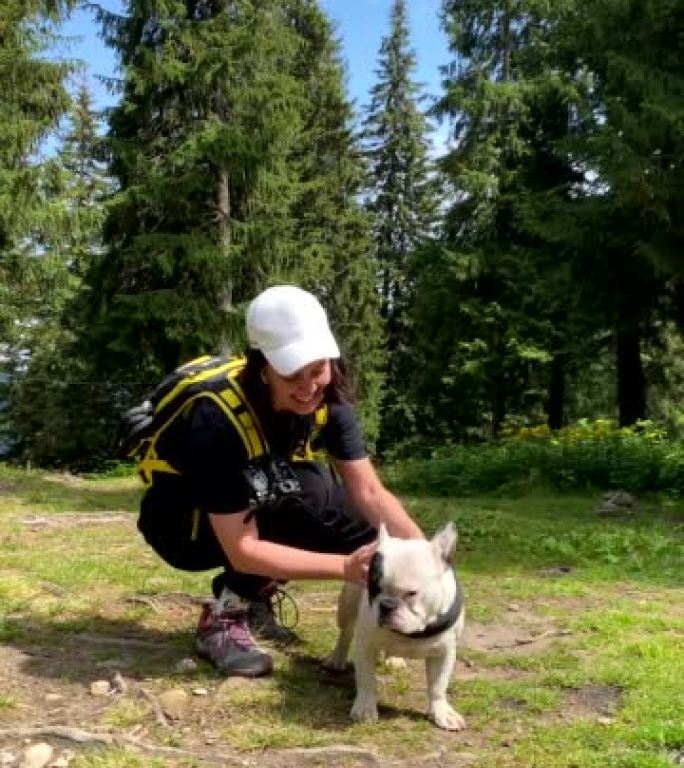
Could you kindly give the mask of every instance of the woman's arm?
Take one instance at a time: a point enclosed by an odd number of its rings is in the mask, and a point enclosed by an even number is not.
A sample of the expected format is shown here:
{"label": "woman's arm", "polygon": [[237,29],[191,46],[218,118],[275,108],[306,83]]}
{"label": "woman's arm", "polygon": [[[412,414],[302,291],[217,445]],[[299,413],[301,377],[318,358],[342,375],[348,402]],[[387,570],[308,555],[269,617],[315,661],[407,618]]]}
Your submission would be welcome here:
{"label": "woman's arm", "polygon": [[353,460],[332,459],[336,468],[353,503],[363,514],[367,521],[376,528],[384,522],[390,535],[401,538],[425,538],[424,533],[408,514],[397,498],[385,488],[369,458]]}
{"label": "woman's arm", "polygon": [[265,576],[274,579],[334,579],[363,584],[367,581],[368,565],[375,548],[374,543],[361,547],[349,555],[327,554],[298,549],[260,539],[255,519],[245,522],[248,511],[232,514],[209,514],[209,519],[217,538],[233,568],[242,572]]}

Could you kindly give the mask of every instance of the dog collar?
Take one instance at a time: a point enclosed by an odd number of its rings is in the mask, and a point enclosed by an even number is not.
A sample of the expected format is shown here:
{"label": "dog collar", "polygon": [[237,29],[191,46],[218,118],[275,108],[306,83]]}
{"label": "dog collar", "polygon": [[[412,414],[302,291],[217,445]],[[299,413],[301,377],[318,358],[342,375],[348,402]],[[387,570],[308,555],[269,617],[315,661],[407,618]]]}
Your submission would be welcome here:
{"label": "dog collar", "polygon": [[452,627],[456,622],[461,614],[463,606],[463,600],[460,587],[457,581],[456,586],[456,594],[453,602],[449,609],[444,613],[439,615],[436,619],[428,624],[423,630],[409,633],[399,633],[406,637],[415,638],[428,638],[441,633]]}

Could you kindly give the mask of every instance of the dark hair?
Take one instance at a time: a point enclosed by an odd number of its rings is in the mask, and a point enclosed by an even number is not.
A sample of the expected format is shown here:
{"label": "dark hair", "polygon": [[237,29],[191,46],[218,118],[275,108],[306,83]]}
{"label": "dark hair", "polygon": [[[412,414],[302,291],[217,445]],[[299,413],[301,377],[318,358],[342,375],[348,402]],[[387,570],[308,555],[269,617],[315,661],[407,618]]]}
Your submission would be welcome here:
{"label": "dark hair", "polygon": [[[266,405],[270,403],[270,397],[267,385],[262,381],[261,373],[269,363],[261,351],[256,349],[250,349],[246,356],[247,362],[245,367],[239,376],[240,383],[251,398],[256,401],[254,405]],[[329,403],[352,403],[354,399],[349,374],[349,369],[345,359],[331,359],[331,380],[325,391],[324,402]]]}

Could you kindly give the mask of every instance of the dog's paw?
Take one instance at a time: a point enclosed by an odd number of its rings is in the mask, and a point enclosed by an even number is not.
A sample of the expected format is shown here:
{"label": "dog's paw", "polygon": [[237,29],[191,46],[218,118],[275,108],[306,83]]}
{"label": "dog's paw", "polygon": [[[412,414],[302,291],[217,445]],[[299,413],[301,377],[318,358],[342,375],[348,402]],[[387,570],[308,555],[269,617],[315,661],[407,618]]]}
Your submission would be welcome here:
{"label": "dog's paw", "polygon": [[376,722],[378,719],[378,713],[376,701],[374,699],[365,697],[357,696],[350,712],[350,715],[352,719],[358,722]]}
{"label": "dog's paw", "polygon": [[408,668],[408,664],[405,658],[400,657],[392,656],[387,656],[384,660],[384,665],[387,669],[392,670],[404,670]]}
{"label": "dog's paw", "polygon": [[466,723],[463,717],[456,711],[445,701],[436,702],[430,706],[429,715],[430,719],[439,727],[448,730],[455,731],[459,731],[466,728]]}

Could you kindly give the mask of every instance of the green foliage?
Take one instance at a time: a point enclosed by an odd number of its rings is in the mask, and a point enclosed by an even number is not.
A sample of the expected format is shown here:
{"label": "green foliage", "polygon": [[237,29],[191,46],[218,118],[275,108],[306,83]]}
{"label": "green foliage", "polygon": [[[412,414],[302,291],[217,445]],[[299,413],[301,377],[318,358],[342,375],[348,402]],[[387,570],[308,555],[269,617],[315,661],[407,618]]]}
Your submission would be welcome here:
{"label": "green foliage", "polygon": [[634,244],[641,252],[680,277],[683,273],[684,213],[681,191],[684,185],[684,42],[673,30],[680,30],[684,21],[684,10],[677,0],[592,0],[581,3],[581,13],[568,12],[563,19],[560,48],[566,56],[579,57],[592,75],[592,98],[596,114],[591,133],[583,143],[583,155],[595,167],[612,191],[639,224],[638,239]]}
{"label": "green foliage", "polygon": [[562,490],[579,489],[612,489],[619,488],[638,493],[662,492],[678,495],[684,494],[684,445],[667,439],[663,430],[648,422],[638,423],[632,428],[619,428],[606,419],[592,422],[585,422],[553,432],[545,426],[533,428],[523,427],[508,435],[505,429],[501,439],[474,445],[453,445],[434,450],[430,459],[399,461],[388,466],[385,471],[389,480],[403,492],[421,492],[439,495],[458,495],[493,491],[515,491],[538,487],[550,487]]}

